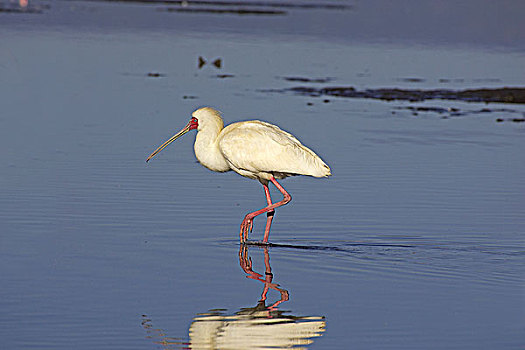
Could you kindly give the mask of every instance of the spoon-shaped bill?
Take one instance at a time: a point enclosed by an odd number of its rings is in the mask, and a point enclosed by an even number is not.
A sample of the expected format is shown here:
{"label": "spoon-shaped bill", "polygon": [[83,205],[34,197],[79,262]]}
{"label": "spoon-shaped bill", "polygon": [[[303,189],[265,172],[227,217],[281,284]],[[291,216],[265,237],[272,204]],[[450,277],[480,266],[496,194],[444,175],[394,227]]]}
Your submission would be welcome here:
{"label": "spoon-shaped bill", "polygon": [[186,133],[191,130],[191,123],[188,123],[185,127],[165,142],[152,153],[146,160],[146,162],[147,162],[157,154],[167,147],[170,143],[174,141],[178,138]]}

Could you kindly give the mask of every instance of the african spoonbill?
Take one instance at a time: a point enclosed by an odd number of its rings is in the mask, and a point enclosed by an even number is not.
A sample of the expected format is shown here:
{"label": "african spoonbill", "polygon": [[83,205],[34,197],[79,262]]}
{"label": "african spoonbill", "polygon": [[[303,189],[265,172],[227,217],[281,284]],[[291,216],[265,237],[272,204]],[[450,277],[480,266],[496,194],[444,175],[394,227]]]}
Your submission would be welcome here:
{"label": "african spoonbill", "polygon": [[[258,180],[263,185],[268,205],[261,209],[247,214],[242,221],[240,228],[240,243],[246,242],[253,227],[253,219],[260,214],[267,213],[267,222],[262,243],[268,243],[269,234],[272,220],[276,208],[286,204],[291,200],[291,195],[275,180],[297,175],[306,175],[316,177],[327,177],[331,175],[331,171],[328,165],[310,149],[301,144],[299,140],[289,133],[272,124],[256,120],[233,123],[225,127],[219,111],[209,107],[204,107],[193,112],[190,120],[184,128],[161,145],[147,158],[146,163],[176,139],[193,129],[197,129],[197,133],[194,148],[196,158],[204,166],[212,171],[223,172],[232,170],[245,177]],[[268,185],[271,181],[283,195],[283,200],[273,203],[271,199]]]}

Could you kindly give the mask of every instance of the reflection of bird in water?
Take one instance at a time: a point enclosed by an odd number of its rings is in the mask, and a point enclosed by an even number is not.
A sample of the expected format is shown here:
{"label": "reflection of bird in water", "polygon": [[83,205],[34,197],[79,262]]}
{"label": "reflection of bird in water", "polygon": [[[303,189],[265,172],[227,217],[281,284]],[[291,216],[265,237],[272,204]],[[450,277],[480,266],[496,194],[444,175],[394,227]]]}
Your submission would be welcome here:
{"label": "reflection of bird in water", "polygon": [[[287,204],[292,198],[276,180],[296,175],[305,175],[317,177],[326,177],[331,175],[330,168],[311,150],[303,145],[294,136],[274,125],[257,120],[233,123],[224,128],[224,124],[219,112],[209,107],[204,107],[195,111],[187,125],[158,148],[146,159],[148,161],[176,139],[192,129],[198,130],[194,147],[196,157],[201,164],[212,171],[223,172],[232,170],[241,175],[250,178],[259,180],[264,188],[268,206],[254,212],[247,214],[241,224],[240,233],[240,242],[245,242],[253,226],[253,219],[260,214],[267,213],[267,221],[263,241],[267,243],[275,208]],[[269,181],[273,183],[284,196],[283,200],[276,203],[272,203],[268,186]]]}
{"label": "reflection of bird in water", "polygon": [[[278,305],[289,299],[289,292],[273,282],[273,274],[271,269],[268,248],[264,248],[265,277],[261,274],[253,271],[251,259],[248,255],[248,246],[242,245],[239,252],[239,258],[240,266],[247,275],[246,277],[264,283],[264,287],[261,297],[256,307],[242,309],[234,315],[225,315],[218,311],[196,316],[190,328],[191,349],[286,349],[307,345],[313,342],[312,338],[321,336],[325,329],[325,318],[316,316],[304,317],[299,317],[288,315],[277,309]],[[280,300],[266,307],[267,294],[270,289],[280,292]]]}
{"label": "reflection of bird in water", "polygon": [[222,310],[215,310],[196,316],[193,320],[189,331],[190,339],[189,343],[180,338],[166,336],[165,330],[153,328],[152,320],[143,314],[142,326],[146,329],[149,338],[164,349],[196,349],[201,350],[224,349],[304,349],[306,345],[313,343],[313,338],[321,336],[325,329],[326,324],[324,318],[316,316],[302,317],[287,315],[280,311],[272,311],[272,317],[268,318],[267,309],[262,305],[252,308],[246,308],[241,310],[233,315],[228,315]]}
{"label": "reflection of bird in water", "polygon": [[[149,338],[155,339],[156,344],[162,345],[164,349],[197,349],[202,350],[225,349],[302,349],[313,342],[313,338],[321,336],[325,330],[326,324],[324,317],[314,316],[293,316],[277,309],[278,304],[288,300],[290,293],[272,282],[273,276],[271,269],[268,248],[264,247],[265,278],[260,274],[252,270],[252,263],[245,245],[240,247],[239,256],[240,265],[247,275],[246,277],[265,283],[261,298],[256,306],[251,308],[244,308],[232,315],[228,315],[224,310],[216,309],[196,316],[193,320],[189,330],[190,342],[185,342],[179,338],[168,337],[163,330],[152,328],[151,320],[144,315],[142,325],[146,329]],[[266,307],[267,292],[271,289],[280,292],[280,300]]]}
{"label": "reflection of bird in water", "polygon": [[206,314],[195,317],[190,328],[190,349],[196,349],[302,349],[297,346],[303,346],[313,343],[312,338],[321,336],[325,328],[325,320],[320,317],[296,317],[289,315],[285,315],[280,311],[272,312],[272,318],[267,318],[267,309],[263,307],[255,307],[242,310],[231,316],[225,315],[219,312]]}

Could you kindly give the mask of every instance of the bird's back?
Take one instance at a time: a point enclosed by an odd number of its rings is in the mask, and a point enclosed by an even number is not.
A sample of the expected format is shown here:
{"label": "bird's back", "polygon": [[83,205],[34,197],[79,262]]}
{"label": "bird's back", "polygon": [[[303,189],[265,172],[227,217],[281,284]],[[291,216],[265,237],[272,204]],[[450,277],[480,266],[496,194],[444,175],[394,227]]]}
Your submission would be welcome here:
{"label": "bird's back", "polygon": [[295,175],[307,175],[317,177],[331,176],[330,168],[313,151],[301,144],[299,140],[289,133],[274,125],[256,120],[241,122],[231,124],[222,130],[218,138],[218,146],[225,159],[229,162],[233,170],[244,176],[268,180],[272,176],[279,178]]}

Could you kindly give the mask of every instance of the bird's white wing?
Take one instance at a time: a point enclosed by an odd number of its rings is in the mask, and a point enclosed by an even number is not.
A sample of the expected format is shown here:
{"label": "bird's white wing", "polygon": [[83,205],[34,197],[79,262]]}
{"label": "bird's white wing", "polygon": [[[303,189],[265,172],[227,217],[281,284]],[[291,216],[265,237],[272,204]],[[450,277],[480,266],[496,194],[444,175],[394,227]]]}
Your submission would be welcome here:
{"label": "bird's white wing", "polygon": [[330,175],[330,169],[315,153],[306,147],[294,136],[274,125],[259,121],[248,121],[231,124],[222,131],[219,137],[219,148],[225,158],[231,164],[233,169],[238,169],[252,173],[256,176],[260,173],[274,174],[278,173],[291,175],[298,174],[321,177]]}

